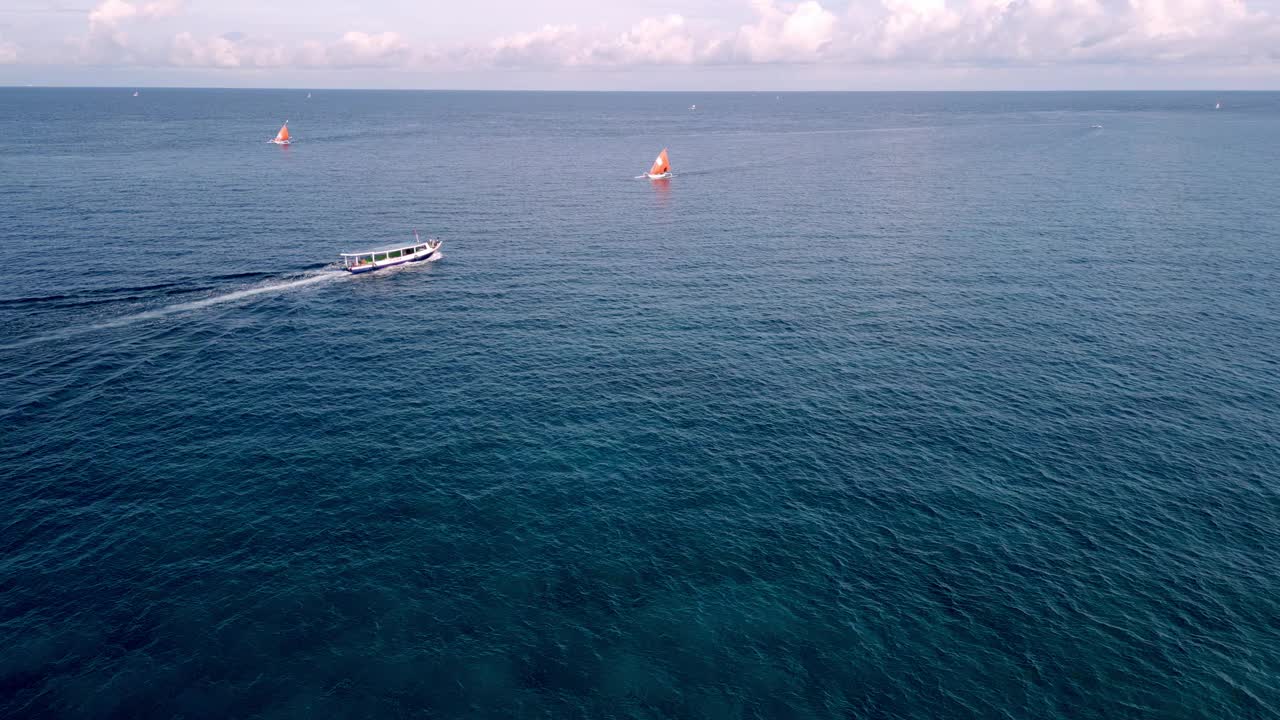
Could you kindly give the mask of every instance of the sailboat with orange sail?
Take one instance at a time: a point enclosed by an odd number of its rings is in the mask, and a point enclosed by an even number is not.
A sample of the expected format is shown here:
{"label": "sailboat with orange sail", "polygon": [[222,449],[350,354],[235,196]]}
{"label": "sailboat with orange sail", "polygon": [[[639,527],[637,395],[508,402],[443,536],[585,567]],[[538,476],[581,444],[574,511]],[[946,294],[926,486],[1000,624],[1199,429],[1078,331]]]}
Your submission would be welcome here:
{"label": "sailboat with orange sail", "polygon": [[665,147],[657,157],[652,166],[646,175],[649,179],[654,180],[665,179],[671,177],[669,157],[668,156],[668,151]]}
{"label": "sailboat with orange sail", "polygon": [[279,145],[290,145],[292,142],[287,125],[288,121],[287,119],[274,138],[268,142]]}

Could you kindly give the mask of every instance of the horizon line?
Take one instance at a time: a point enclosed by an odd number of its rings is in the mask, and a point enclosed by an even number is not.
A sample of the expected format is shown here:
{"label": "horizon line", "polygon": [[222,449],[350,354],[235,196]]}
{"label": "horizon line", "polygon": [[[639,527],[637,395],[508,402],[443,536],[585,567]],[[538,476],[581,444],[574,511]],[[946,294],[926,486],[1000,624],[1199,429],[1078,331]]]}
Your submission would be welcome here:
{"label": "horizon line", "polygon": [[1194,88],[1112,88],[1098,89],[1074,88],[1006,89],[836,89],[790,90],[761,89],[755,90],[733,90],[711,89],[706,90],[616,89],[539,89],[517,88],[389,88],[298,86],[263,87],[194,85],[111,85],[39,84],[12,84],[0,83],[0,89],[19,89],[194,90],[293,91],[378,92],[525,93],[592,94],[617,93],[652,94],[656,93],[675,94],[848,94],[998,93],[1005,94],[1040,93],[1234,93],[1278,93],[1280,89]]}

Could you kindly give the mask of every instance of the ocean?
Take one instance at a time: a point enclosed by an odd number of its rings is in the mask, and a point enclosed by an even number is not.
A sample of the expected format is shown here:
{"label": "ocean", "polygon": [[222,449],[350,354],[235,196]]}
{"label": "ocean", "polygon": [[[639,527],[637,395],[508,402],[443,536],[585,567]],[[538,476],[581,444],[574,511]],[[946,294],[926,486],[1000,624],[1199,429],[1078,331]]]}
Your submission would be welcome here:
{"label": "ocean", "polygon": [[[3,88],[0,95],[0,717],[11,718],[1280,718],[1280,93],[534,93],[318,91]],[[445,240],[440,259],[356,277],[335,270],[336,254],[408,240],[415,229]],[[637,178],[666,146],[676,175],[664,183]],[[266,144],[286,118],[297,144]]]}

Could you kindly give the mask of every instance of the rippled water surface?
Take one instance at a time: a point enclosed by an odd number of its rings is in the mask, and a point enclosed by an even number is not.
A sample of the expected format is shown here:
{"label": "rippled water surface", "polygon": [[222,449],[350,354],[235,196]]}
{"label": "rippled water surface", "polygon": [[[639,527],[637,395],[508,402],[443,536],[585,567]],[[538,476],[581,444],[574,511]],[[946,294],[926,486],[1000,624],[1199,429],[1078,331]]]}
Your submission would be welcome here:
{"label": "rippled water surface", "polygon": [[[1280,713],[1280,94],[518,94],[229,91],[1,89],[0,108],[0,717],[1265,718]],[[353,278],[332,269],[336,253],[406,239],[415,227],[446,240],[441,260]],[[665,184],[634,179],[666,145],[677,175]],[[286,117],[298,144],[285,148],[265,144]]]}

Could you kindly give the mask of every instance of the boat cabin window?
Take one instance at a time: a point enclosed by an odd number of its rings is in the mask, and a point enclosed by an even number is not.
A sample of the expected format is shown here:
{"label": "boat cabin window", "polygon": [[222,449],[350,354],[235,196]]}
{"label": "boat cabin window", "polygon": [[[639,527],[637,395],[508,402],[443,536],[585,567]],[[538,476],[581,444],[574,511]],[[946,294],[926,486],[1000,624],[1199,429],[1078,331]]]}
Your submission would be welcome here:
{"label": "boat cabin window", "polygon": [[397,258],[401,256],[401,251],[399,250],[389,251],[388,256],[390,258]]}
{"label": "boat cabin window", "polygon": [[384,253],[381,253],[374,255],[374,260],[377,261],[381,261],[386,259],[387,257],[388,256]]}

